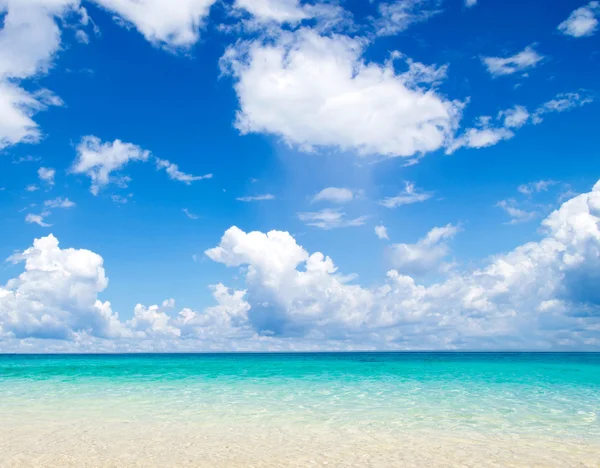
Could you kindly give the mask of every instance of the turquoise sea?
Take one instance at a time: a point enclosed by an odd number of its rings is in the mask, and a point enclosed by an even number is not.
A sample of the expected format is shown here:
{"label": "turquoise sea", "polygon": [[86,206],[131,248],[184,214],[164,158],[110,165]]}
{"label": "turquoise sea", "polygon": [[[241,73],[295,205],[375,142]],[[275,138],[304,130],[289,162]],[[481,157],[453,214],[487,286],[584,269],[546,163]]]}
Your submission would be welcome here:
{"label": "turquoise sea", "polygon": [[288,425],[361,428],[381,431],[433,429],[445,431],[476,431],[480,433],[502,433],[600,440],[600,354],[590,353],[304,353],[300,354],[157,354],[135,355],[0,355],[0,421],[29,417],[39,420],[46,418],[101,418],[107,421],[226,421],[230,424],[254,423],[266,426]]}

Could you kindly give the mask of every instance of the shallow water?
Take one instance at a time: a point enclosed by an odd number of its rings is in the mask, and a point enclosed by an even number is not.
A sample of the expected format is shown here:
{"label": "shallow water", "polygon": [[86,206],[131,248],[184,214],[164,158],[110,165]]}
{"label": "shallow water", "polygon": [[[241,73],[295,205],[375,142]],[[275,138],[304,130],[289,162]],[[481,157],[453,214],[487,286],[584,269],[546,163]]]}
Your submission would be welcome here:
{"label": "shallow water", "polygon": [[[108,466],[120,456],[111,449],[133,431],[139,435],[134,445],[143,449],[135,463],[122,460],[117,465],[150,466],[151,440],[173,449],[172,444],[194,443],[182,452],[209,460],[206,450],[212,450],[212,466],[245,466],[254,463],[277,466],[272,456],[290,451],[290,466],[307,466],[300,456],[323,444],[315,463],[323,462],[323,454],[350,443],[344,453],[353,454],[346,465],[338,455],[338,466],[351,466],[362,454],[364,466],[411,466],[409,456],[431,457],[412,461],[442,466],[463,466],[484,460],[492,466],[506,466],[510,461],[494,463],[513,450],[516,464],[541,460],[541,466],[565,466],[564,463],[597,466],[594,454],[600,445],[600,353],[321,353],[311,354],[123,355],[0,356],[0,435],[12,441],[0,447],[0,456],[13,466],[34,466],[30,440],[53,448],[44,453],[71,454],[75,466],[84,462],[70,445],[72,440],[104,441],[106,460],[99,458],[89,466]],[[38,453],[46,466],[62,466]],[[456,447],[466,447],[456,459]],[[262,440],[262,453],[255,453]],[[188,466],[180,459],[175,466]],[[70,466],[64,456],[60,464]],[[430,454],[426,447],[438,447]],[[238,458],[232,458],[237,446]],[[136,452],[131,446],[125,453]]]}

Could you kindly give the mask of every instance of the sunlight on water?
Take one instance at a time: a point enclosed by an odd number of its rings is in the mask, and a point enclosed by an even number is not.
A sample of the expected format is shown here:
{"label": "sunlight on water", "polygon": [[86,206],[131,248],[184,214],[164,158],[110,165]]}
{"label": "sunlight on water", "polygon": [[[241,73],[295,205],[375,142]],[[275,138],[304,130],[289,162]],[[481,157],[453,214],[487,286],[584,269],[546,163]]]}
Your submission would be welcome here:
{"label": "sunlight on water", "polygon": [[184,422],[215,422],[302,425],[361,428],[387,431],[417,429],[490,432],[595,438],[600,439],[600,354],[583,354],[352,353],[348,354],[204,355],[0,356],[0,419],[27,416],[40,419],[53,417],[141,421],[166,419]]}

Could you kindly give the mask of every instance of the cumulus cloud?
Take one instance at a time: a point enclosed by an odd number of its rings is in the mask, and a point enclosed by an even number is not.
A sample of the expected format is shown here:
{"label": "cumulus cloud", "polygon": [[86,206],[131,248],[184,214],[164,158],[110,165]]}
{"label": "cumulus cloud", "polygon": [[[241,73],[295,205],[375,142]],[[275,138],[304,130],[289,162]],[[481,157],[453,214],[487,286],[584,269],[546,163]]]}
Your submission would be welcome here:
{"label": "cumulus cloud", "polygon": [[557,28],[563,34],[578,38],[592,35],[597,31],[598,21],[597,17],[600,16],[600,2],[596,1],[591,1],[588,4],[573,11],[567,19],[561,23]]}
{"label": "cumulus cloud", "polygon": [[289,144],[308,151],[318,148],[332,148],[366,155],[373,154],[408,157],[433,151],[445,145],[458,125],[462,104],[445,98],[430,87],[414,85],[416,67],[403,74],[395,73],[392,62],[382,65],[365,61],[363,54],[367,42],[341,35],[323,36],[310,29],[302,28],[293,32],[282,31],[274,41],[253,40],[241,41],[227,49],[221,60],[222,72],[233,76],[240,107],[237,113],[235,125],[241,133],[264,133],[278,136]]}
{"label": "cumulus cloud", "polygon": [[445,226],[433,228],[426,236],[414,244],[398,243],[391,246],[392,253],[391,258],[393,266],[400,272],[411,275],[423,275],[439,269],[440,262],[449,255],[450,251],[447,241],[455,236],[460,229],[456,226],[450,224]]}
{"label": "cumulus cloud", "polygon": [[97,295],[107,287],[108,283],[100,256],[90,251],[81,249],[61,249],[56,238],[50,235],[35,240],[33,246],[21,253],[12,256],[10,260],[16,263],[24,263],[24,271],[19,277],[9,280],[5,287],[0,287],[0,331],[18,338],[33,337],[73,340],[79,332],[84,332],[106,338],[115,337],[121,333],[117,315],[113,313],[97,299]]}
{"label": "cumulus cloud", "polygon": [[275,196],[271,194],[260,194],[262,195],[246,196],[236,198],[237,201],[248,202],[263,201],[274,200]]}
{"label": "cumulus cloud", "polygon": [[197,181],[206,179],[210,179],[214,176],[211,174],[207,174],[200,176],[196,176],[179,171],[179,166],[167,160],[157,159],[157,169],[164,169],[170,179],[179,181],[189,185],[194,181]]}
{"label": "cumulus cloud", "polygon": [[160,0],[94,0],[95,3],[116,14],[116,18],[125,25],[132,25],[149,41],[153,44],[170,48],[187,48],[199,41],[199,32],[203,25],[215,0],[171,0],[167,2]]}
{"label": "cumulus cloud", "polygon": [[141,304],[137,304],[134,309],[134,318],[127,323],[129,328],[135,332],[141,333],[143,337],[154,336],[165,336],[179,337],[181,333],[180,329],[170,324],[172,318],[161,309],[168,308],[168,305],[161,307],[154,305],[147,307]]}
{"label": "cumulus cloud", "polygon": [[388,197],[379,201],[379,204],[387,208],[395,208],[401,206],[427,201],[434,195],[429,192],[420,192],[417,190],[413,182],[405,182],[405,188],[400,194],[394,197]]}
{"label": "cumulus cloud", "polygon": [[379,225],[374,228],[374,231],[376,235],[379,239],[382,239],[389,240],[387,229],[384,225]]}
{"label": "cumulus cloud", "polygon": [[228,337],[236,336],[240,339],[251,337],[256,338],[256,334],[248,324],[248,313],[250,306],[245,299],[246,291],[242,290],[231,290],[219,283],[210,287],[213,297],[218,305],[207,307],[203,313],[199,313],[187,308],[180,311],[174,323],[179,329],[183,337],[200,339],[204,341],[216,337]]}
{"label": "cumulus cloud", "polygon": [[38,170],[38,175],[41,181],[45,182],[46,183],[51,186],[54,185],[55,169],[50,168],[40,167]]}
{"label": "cumulus cloud", "polygon": [[381,36],[385,36],[394,35],[405,30],[411,25],[422,22],[441,12],[441,0],[397,0],[390,2],[381,2],[378,7],[379,16],[375,21],[374,25],[376,29],[376,33]]}
{"label": "cumulus cloud", "polygon": [[536,52],[533,45],[530,45],[520,52],[512,56],[506,57],[482,57],[482,60],[490,74],[495,77],[512,74],[532,68],[536,67],[545,57]]}
{"label": "cumulus cloud", "polygon": [[149,159],[150,152],[139,147],[131,143],[125,143],[118,139],[111,142],[102,142],[98,137],[92,136],[84,136],[77,147],[77,155],[70,172],[77,174],[84,174],[90,177],[91,181],[91,186],[90,190],[92,194],[97,195],[102,188],[114,180],[111,176],[112,173],[121,169],[131,161],[145,161]]}
{"label": "cumulus cloud", "polygon": [[[566,202],[541,223],[544,236],[539,242],[530,242],[506,254],[494,257],[483,268],[453,273],[444,281],[427,286],[418,285],[413,278],[393,270],[388,273],[388,283],[380,287],[367,289],[351,283],[348,277],[340,276],[332,260],[320,253],[308,254],[289,234],[276,231],[246,233],[236,228],[227,230],[219,246],[206,252],[210,259],[232,267],[246,267],[247,300],[250,305],[248,316],[255,329],[269,336],[334,336],[357,340],[357,334],[379,337],[389,345],[401,347],[490,348],[504,347],[545,349],[552,348],[597,348],[600,344],[600,297],[594,287],[600,260],[600,183],[591,192],[578,196]],[[438,245],[455,233],[449,226],[430,232],[422,242]]]}
{"label": "cumulus cloud", "polygon": [[62,101],[47,90],[30,91],[21,86],[21,81],[48,71],[56,54],[60,47],[61,39],[60,29],[56,23],[57,19],[64,20],[67,15],[79,2],[78,0],[39,0],[35,1],[1,0],[0,9],[4,14],[0,36],[0,149],[22,142],[27,143],[34,143],[40,140],[42,134],[33,117],[37,112],[44,110],[53,105],[62,105]]}
{"label": "cumulus cloud", "polygon": [[[121,320],[108,301],[103,302],[97,298],[108,286],[102,257],[91,251],[82,249],[61,249],[57,239],[52,235],[35,240],[32,247],[9,258],[12,263],[24,263],[24,271],[19,277],[9,280],[5,286],[0,286],[0,347],[8,339],[25,339],[62,340],[76,343],[91,339],[94,344],[110,349],[120,343],[124,349],[141,349],[145,341],[155,345],[161,340],[173,340],[193,337],[197,344],[213,335],[222,336],[236,331],[236,327],[245,325],[248,307],[244,299],[245,291],[230,290],[221,284],[210,286],[217,304],[200,313],[184,308],[176,317],[169,314],[175,306],[175,299],[167,299],[159,305],[136,304],[131,320]],[[109,340],[113,345],[101,344]]]}
{"label": "cumulus cloud", "polygon": [[349,189],[345,188],[327,187],[319,192],[313,196],[311,201],[314,203],[324,201],[341,204],[351,201],[354,197],[353,192]]}
{"label": "cumulus cloud", "polygon": [[[592,190],[566,201],[541,223],[542,239],[522,245],[508,253],[492,257],[480,268],[450,271],[446,278],[426,286],[396,269],[389,271],[385,283],[367,288],[355,283],[356,276],[341,274],[332,259],[319,252],[309,253],[288,232],[246,232],[234,227],[227,230],[217,246],[206,251],[207,258],[241,272],[246,290],[232,290],[220,283],[211,287],[216,304],[200,312],[185,308],[173,314],[174,303],[168,300],[160,305],[137,305],[130,320],[121,320],[108,303],[97,299],[108,285],[101,256],[84,249],[61,249],[53,235],[35,240],[33,246],[9,259],[24,264],[24,272],[0,288],[0,348],[18,350],[21,344],[34,342],[44,350],[43,340],[60,340],[60,349],[114,350],[283,349],[353,348],[382,349],[600,349],[600,296],[597,289],[600,267],[600,181]],[[410,247],[427,244],[435,250],[456,234],[454,225],[433,229],[426,237]],[[444,257],[438,252],[436,262]]]}
{"label": "cumulus cloud", "polygon": [[326,230],[338,228],[360,226],[365,224],[367,217],[363,216],[352,219],[348,219],[345,213],[338,209],[325,209],[315,212],[301,212],[297,214],[298,218],[309,226],[317,227]]}
{"label": "cumulus cloud", "polygon": [[[342,281],[335,276],[336,268],[331,259],[320,253],[310,255],[286,232],[272,231],[266,234],[258,232],[246,233],[234,227],[226,231],[219,246],[206,251],[206,255],[213,260],[234,267],[247,266],[246,281],[249,287],[247,299],[251,307],[248,312],[248,318],[253,327],[261,333],[269,335],[298,335],[320,326],[326,327],[328,323],[349,319],[361,301],[352,303],[353,298],[346,295]],[[348,286],[352,290],[360,294],[360,287]],[[302,264],[302,270],[296,269]]]}

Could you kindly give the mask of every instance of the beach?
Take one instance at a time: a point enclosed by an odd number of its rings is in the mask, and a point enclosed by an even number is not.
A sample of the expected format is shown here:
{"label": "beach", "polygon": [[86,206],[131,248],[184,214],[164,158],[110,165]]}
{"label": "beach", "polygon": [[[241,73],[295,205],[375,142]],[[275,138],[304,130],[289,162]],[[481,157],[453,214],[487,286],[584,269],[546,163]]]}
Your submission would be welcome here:
{"label": "beach", "polygon": [[600,424],[597,413],[600,406],[600,356],[592,354],[554,354],[355,353],[349,354],[225,355],[0,356],[0,467],[164,467],[333,466],[345,467],[494,466],[600,466]]}

